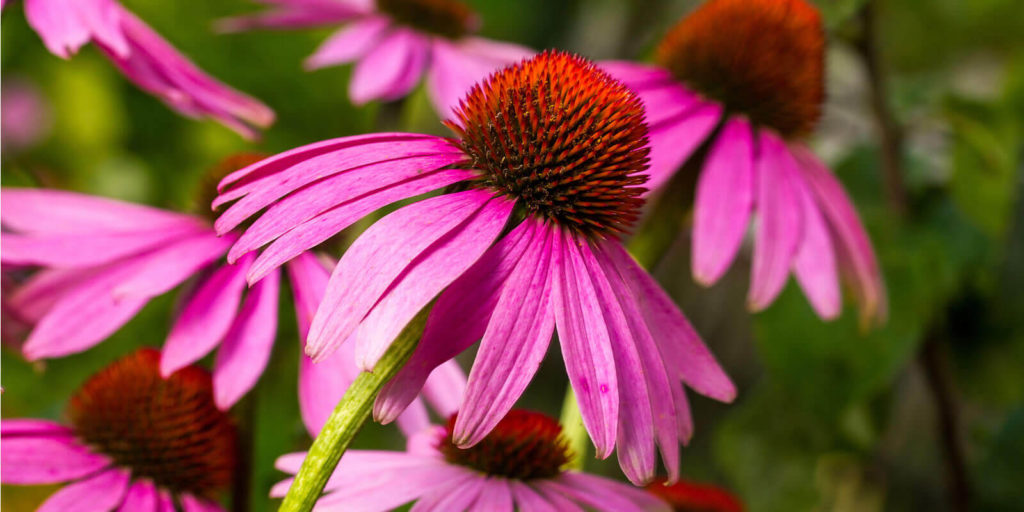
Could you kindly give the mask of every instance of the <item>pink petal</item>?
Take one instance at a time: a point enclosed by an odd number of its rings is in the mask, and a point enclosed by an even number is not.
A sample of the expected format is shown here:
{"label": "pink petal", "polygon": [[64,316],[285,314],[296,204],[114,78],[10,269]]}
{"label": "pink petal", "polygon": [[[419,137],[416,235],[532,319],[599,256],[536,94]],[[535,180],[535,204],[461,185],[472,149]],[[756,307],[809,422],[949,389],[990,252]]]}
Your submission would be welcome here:
{"label": "pink petal", "polygon": [[528,219],[517,226],[490,249],[469,269],[440,295],[428,318],[422,339],[407,363],[382,390],[375,404],[373,417],[381,423],[390,423],[417,396],[431,372],[441,364],[453,358],[482,337],[506,280],[542,226],[538,223]]}
{"label": "pink petal", "polygon": [[464,401],[454,427],[453,440],[459,447],[468,448],[482,440],[508,412],[533,378],[547,351],[554,325],[552,297],[552,255],[555,233],[550,230],[535,238],[508,278],[484,334],[469,377]]}
{"label": "pink petal", "polygon": [[755,170],[757,195],[755,208],[759,219],[754,245],[751,283],[748,295],[748,303],[753,311],[758,311],[768,306],[784,288],[797,248],[803,234],[803,221],[798,191],[790,180],[791,169],[795,164],[783,141],[767,130],[759,130],[760,153]]}
{"label": "pink petal", "polygon": [[409,512],[434,512],[459,511],[466,510],[477,498],[482,488],[484,479],[480,476],[467,471],[454,478],[440,484],[435,488],[421,497],[411,508]]}
{"label": "pink petal", "polygon": [[117,510],[121,512],[156,511],[158,498],[157,491],[153,484],[146,480],[136,480],[128,489],[120,506]]}
{"label": "pink petal", "polygon": [[180,497],[181,502],[184,512],[220,512],[225,510],[217,504],[184,492]]}
{"label": "pink petal", "polygon": [[[66,433],[39,433],[24,435],[9,435],[5,430],[0,453],[0,482],[5,484],[24,485],[50,484],[73,480],[87,476],[113,464],[107,457],[93,452]],[[2,420],[5,427],[10,420]]]}
{"label": "pink petal", "polygon": [[546,480],[540,480],[533,483],[531,487],[548,501],[554,505],[559,512],[584,512],[583,508],[573,500],[559,491],[557,485],[553,487],[549,486]]}
{"label": "pink petal", "polygon": [[594,443],[599,458],[606,458],[614,448],[616,440],[616,424],[619,412],[619,398],[614,357],[606,321],[602,314],[596,291],[586,268],[579,244],[587,244],[568,233],[562,233],[554,249],[561,256],[556,258],[555,316],[558,335],[570,382],[578,400],[584,425]]}
{"label": "pink petal", "polygon": [[633,295],[637,300],[653,338],[657,343],[668,368],[675,368],[678,375],[687,385],[704,395],[725,402],[733,400],[736,395],[735,387],[675,303],[654,280],[619,244],[604,244],[607,255],[616,265],[625,283],[630,286]]}
{"label": "pink petal", "polygon": [[303,64],[308,71],[334,65],[351,62],[362,57],[381,41],[385,34],[386,29],[390,26],[390,20],[384,17],[370,16],[354,22],[331,35]]}
{"label": "pink petal", "polygon": [[283,153],[256,163],[229,176],[222,182],[222,186],[241,172],[247,172],[251,182],[244,182],[214,201],[213,206],[218,207],[223,201],[245,196],[226,210],[215,223],[216,230],[222,234],[234,229],[240,223],[290,193],[324,178],[362,167],[397,159],[412,157],[441,157],[435,168],[450,164],[464,158],[459,150],[441,138],[399,134],[379,134],[375,137],[361,136],[338,139],[324,147],[317,147],[330,141],[307,146]]}
{"label": "pink petal", "polygon": [[835,253],[827,225],[802,172],[796,167],[790,167],[790,178],[798,193],[798,199],[804,221],[803,236],[794,258],[793,271],[797,280],[815,311],[822,319],[829,320],[836,318],[841,311],[841,298]]}
{"label": "pink petal", "polygon": [[52,495],[38,508],[36,512],[105,512],[116,508],[121,502],[129,485],[130,475],[127,471],[119,469],[112,469],[95,475],[80,481],[67,485]]}
{"label": "pink petal", "polygon": [[3,201],[0,205],[0,217],[4,226],[13,231],[37,234],[72,234],[129,231],[156,231],[189,222],[199,225],[198,219],[187,215],[174,213],[154,208],[100,197],[58,190],[3,187],[2,191]]}
{"label": "pink petal", "polygon": [[645,490],[637,488],[612,480],[584,473],[566,472],[542,485],[554,488],[578,502],[600,511],[606,511],[625,512],[629,511],[644,512],[651,512],[655,511],[670,512],[670,507],[650,493]]}
{"label": "pink petal", "polygon": [[429,428],[431,424],[429,414],[425,406],[422,401],[416,400],[397,418],[396,423],[402,434],[408,438]]}
{"label": "pink petal", "polygon": [[215,402],[220,409],[225,410],[229,408],[255,385],[266,366],[269,359],[277,328],[277,312],[280,278],[280,273],[274,272],[254,285],[245,300],[233,324],[224,339],[218,351],[213,374],[213,382]]}
{"label": "pink petal", "polygon": [[473,265],[490,246],[503,229],[512,211],[514,203],[503,198],[495,198],[486,203],[479,211],[436,241],[415,258],[392,283],[389,288],[363,319],[355,333],[357,363],[364,371],[371,371],[393,341],[413,317],[446,287]]}
{"label": "pink petal", "polygon": [[140,254],[176,240],[204,232],[192,222],[186,225],[146,232],[120,233],[63,234],[55,235],[29,236],[6,234],[2,240],[3,263],[24,264],[68,268],[79,268],[102,265],[124,258]]}
{"label": "pink petal", "polygon": [[437,457],[441,456],[438,447],[443,440],[447,437],[446,427],[434,425],[419,432],[407,436],[406,449],[406,453],[417,455],[430,456]]}
{"label": "pink petal", "polygon": [[0,437],[5,438],[16,436],[36,435],[43,436],[71,436],[72,430],[67,426],[48,420],[14,418],[0,420]]}
{"label": "pink petal", "polygon": [[223,256],[236,238],[232,236],[218,237],[211,231],[177,241],[147,255],[144,263],[134,275],[120,283],[112,292],[115,297],[152,297],[165,293],[186,279],[198,273],[205,267]]}
{"label": "pink petal", "polygon": [[870,240],[860,220],[852,203],[839,182],[828,169],[809,152],[804,148],[800,147],[793,150],[802,171],[816,198],[819,208],[829,225],[833,234],[836,253],[839,259],[841,268],[850,275],[854,291],[861,308],[861,321],[866,324],[873,319],[882,323],[887,315],[887,302],[885,289]]}
{"label": "pink petal", "polygon": [[350,82],[349,95],[354,104],[361,105],[373,100],[394,100],[407,94],[416,84],[425,69],[429,56],[429,42],[410,29],[398,28],[368,52],[356,66]]}
{"label": "pink petal", "polygon": [[694,278],[703,285],[711,285],[720,278],[736,255],[746,230],[752,206],[754,185],[752,168],[753,152],[750,127],[744,120],[732,120],[727,123],[710,150],[705,166],[698,180],[695,199],[692,259]]}
{"label": "pink petal", "polygon": [[161,489],[157,489],[157,512],[178,512],[174,502],[174,499],[168,491]]}
{"label": "pink petal", "polygon": [[116,53],[123,56],[129,53],[129,48],[121,27],[123,8],[116,2],[112,0],[82,0],[67,5],[65,11],[73,11],[82,23],[86,25],[96,41],[109,47]]}
{"label": "pink petal", "polygon": [[631,61],[601,61],[600,67],[616,79],[635,91],[640,91],[650,88],[679,83],[668,70],[648,64],[639,63]]}
{"label": "pink petal", "polygon": [[24,4],[25,14],[28,23],[40,37],[50,52],[65,59],[78,51],[80,47],[90,41],[92,35],[89,28],[78,15],[69,13],[69,6],[62,2],[51,0],[26,0]]}
{"label": "pink petal", "polygon": [[506,66],[517,62],[533,54],[533,50],[517,45],[502,43],[474,37],[468,37],[454,43],[438,38],[433,41],[431,61],[428,71],[428,92],[436,110],[442,117],[450,116],[453,110],[475,84],[481,81],[494,72]]}
{"label": "pink petal", "polygon": [[529,485],[521,481],[510,480],[509,483],[515,505],[520,510],[525,510],[541,512],[561,512],[557,508]]}
{"label": "pink petal", "polygon": [[456,360],[448,360],[433,370],[423,386],[422,392],[424,397],[441,418],[446,418],[457,412],[462,403],[468,379]]}
{"label": "pink petal", "polygon": [[439,196],[418,202],[391,213],[367,229],[348,249],[335,268],[326,295],[312,323],[306,349],[308,354],[315,360],[321,360],[332,352],[353,333],[358,325],[391,285],[412,262],[432,245],[478,211],[490,198],[487,192],[471,190],[463,192]]}
{"label": "pink petal", "polygon": [[348,510],[389,510],[414,500],[452,478],[457,478],[464,470],[458,466],[453,467],[435,459],[430,464],[374,473],[365,473],[358,478],[349,478],[347,485],[336,487],[317,502],[317,507],[327,508],[335,506],[342,506]]}
{"label": "pink petal", "polygon": [[36,323],[68,292],[74,290],[107,268],[97,269],[44,269],[35,273],[5,297],[6,302],[4,306],[15,312],[17,316],[31,323]]}
{"label": "pink petal", "polygon": [[[455,158],[449,155],[427,155],[429,156],[408,157],[380,162],[334,175],[313,183],[277,201],[249,227],[231,251],[229,258],[234,259],[269,242],[304,222],[334,207],[350,201],[358,201],[376,193],[380,193],[405,181],[424,177],[428,173],[453,162]],[[471,176],[470,171],[464,171],[467,177]]]}
{"label": "pink petal", "polygon": [[[345,22],[365,14],[367,10],[350,5],[351,2],[341,2],[329,0],[320,2],[278,2],[279,8],[265,12],[221,19],[215,23],[215,28],[221,32],[238,32],[257,29],[292,29],[332,25]],[[272,1],[266,3],[276,3]]]}
{"label": "pink petal", "polygon": [[214,271],[206,280],[199,284],[193,295],[188,298],[165,343],[160,364],[161,374],[165,377],[203,357],[227,335],[238,312],[238,308],[245,285],[244,277],[252,258],[250,257],[233,265],[224,265]]}
{"label": "pink petal", "polygon": [[[661,124],[651,126],[649,135],[651,151],[648,172],[650,179],[645,185],[649,190],[656,190],[669,181],[682,165],[705,140],[722,118],[722,108],[717,104],[709,102],[689,109],[673,118],[661,120]],[[658,112],[657,107],[652,107],[648,112]],[[708,172],[707,167],[703,172]]]}
{"label": "pink petal", "polygon": [[483,481],[478,498],[468,510],[470,511],[489,512],[515,512],[515,509],[512,494],[507,479],[501,478],[488,478]]}

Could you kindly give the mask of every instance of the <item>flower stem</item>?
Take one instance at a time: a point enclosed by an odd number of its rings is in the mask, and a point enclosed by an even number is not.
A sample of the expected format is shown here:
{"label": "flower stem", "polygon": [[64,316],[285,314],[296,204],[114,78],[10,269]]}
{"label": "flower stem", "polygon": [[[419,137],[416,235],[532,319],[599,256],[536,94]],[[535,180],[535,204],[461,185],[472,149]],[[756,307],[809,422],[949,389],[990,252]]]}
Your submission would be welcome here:
{"label": "flower stem", "polygon": [[283,512],[310,511],[320,496],[329,478],[353,439],[370,415],[373,403],[381,389],[404,365],[413,352],[422,334],[431,306],[427,306],[407,325],[371,372],[364,372],[358,375],[346,391],[309,450],[279,510]]}
{"label": "flower stem", "polygon": [[566,394],[563,403],[560,420],[560,424],[563,428],[562,435],[566,439],[569,450],[573,455],[565,467],[568,469],[583,470],[587,449],[588,434],[585,429],[575,395],[571,386],[567,386]]}

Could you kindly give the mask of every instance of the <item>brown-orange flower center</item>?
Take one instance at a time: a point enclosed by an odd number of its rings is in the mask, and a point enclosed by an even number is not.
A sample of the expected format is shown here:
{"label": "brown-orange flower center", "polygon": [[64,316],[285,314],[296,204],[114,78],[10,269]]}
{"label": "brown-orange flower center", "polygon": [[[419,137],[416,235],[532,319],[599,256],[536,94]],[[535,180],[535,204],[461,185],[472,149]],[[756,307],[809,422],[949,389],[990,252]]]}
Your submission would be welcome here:
{"label": "brown-orange flower center", "polygon": [[704,95],[722,102],[729,111],[746,115],[754,122],[774,129],[786,137],[800,137],[812,131],[819,117],[824,96],[824,32],[819,12],[805,0],[709,0],[675,26],[658,47],[657,61],[677,78]]}
{"label": "brown-orange flower center", "polygon": [[488,475],[520,480],[526,480],[555,477],[571,457],[565,440],[561,435],[562,427],[554,420],[542,414],[523,410],[511,410],[482,441],[468,449],[460,449],[451,441],[456,415],[452,416],[448,422],[446,435],[440,442],[439,449],[448,462],[472,468]]}
{"label": "brown-orange flower center", "polygon": [[460,138],[460,146],[481,173],[478,184],[514,199],[527,213],[547,219],[586,235],[605,236],[626,230],[638,216],[648,163],[647,131],[641,102],[630,90],[581,57],[561,52],[545,52],[533,58],[501,70],[474,87],[456,110],[456,120],[445,122]]}
{"label": "brown-orange flower center", "polygon": [[159,352],[152,349],[142,349],[113,363],[90,378],[71,400],[68,413],[77,436],[96,450],[110,457],[117,465],[129,469],[135,478],[148,478],[158,485],[174,492],[184,492],[214,499],[217,492],[230,485],[235,467],[236,453],[236,432],[230,417],[215,407],[210,374],[199,367],[187,367],[164,379],[159,374]]}
{"label": "brown-orange flower center", "polygon": [[472,31],[476,16],[474,12],[463,3],[457,0],[377,0],[377,8],[388,15],[397,22],[421,31],[451,39],[458,39]]}
{"label": "brown-orange flower center", "polygon": [[744,508],[740,500],[728,492],[712,485],[683,481],[670,485],[665,485],[667,479],[659,478],[645,488],[650,492],[669,503],[675,512],[743,512]]}

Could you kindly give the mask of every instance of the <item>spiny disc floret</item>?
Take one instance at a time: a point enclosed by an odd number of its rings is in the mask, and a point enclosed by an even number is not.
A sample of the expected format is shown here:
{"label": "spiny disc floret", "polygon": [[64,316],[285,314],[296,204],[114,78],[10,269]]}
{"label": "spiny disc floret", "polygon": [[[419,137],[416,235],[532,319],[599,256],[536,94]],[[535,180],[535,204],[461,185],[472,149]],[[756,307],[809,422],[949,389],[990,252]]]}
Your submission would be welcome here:
{"label": "spiny disc floret", "polygon": [[561,469],[571,458],[565,439],[561,436],[562,428],[556,421],[540,413],[522,410],[511,410],[482,441],[468,449],[460,449],[451,441],[456,416],[452,416],[447,425],[446,435],[440,442],[439,449],[448,462],[468,467],[489,475],[525,481],[534,479],[551,478],[561,473]]}
{"label": "spiny disc floret", "polygon": [[445,123],[458,135],[460,146],[481,173],[477,184],[514,199],[526,212],[590,236],[605,236],[626,230],[638,216],[648,162],[647,131],[641,102],[630,90],[581,57],[559,52],[546,52],[498,72],[473,88],[455,111],[456,119]]}
{"label": "spiny disc floret", "polygon": [[818,11],[804,0],[709,0],[675,26],[658,47],[657,61],[678,79],[707,97],[720,101],[729,112],[747,115],[754,123],[772,128],[786,137],[800,137],[810,133],[819,119],[824,95],[824,31]]}
{"label": "spiny disc floret", "polygon": [[465,36],[473,29],[476,22],[476,14],[463,3],[457,0],[377,0],[377,6],[379,10],[387,14],[397,22],[428,33],[454,40]]}
{"label": "spiny disc floret", "polygon": [[99,452],[108,456],[119,466],[130,470],[134,478],[148,478],[157,485],[175,492],[185,492],[211,498],[219,491],[230,485],[236,461],[236,432],[230,417],[214,405],[210,374],[199,367],[188,367],[163,380],[159,373],[159,352],[151,349],[142,349],[115,362],[89,379],[71,400],[68,413],[76,435]]}

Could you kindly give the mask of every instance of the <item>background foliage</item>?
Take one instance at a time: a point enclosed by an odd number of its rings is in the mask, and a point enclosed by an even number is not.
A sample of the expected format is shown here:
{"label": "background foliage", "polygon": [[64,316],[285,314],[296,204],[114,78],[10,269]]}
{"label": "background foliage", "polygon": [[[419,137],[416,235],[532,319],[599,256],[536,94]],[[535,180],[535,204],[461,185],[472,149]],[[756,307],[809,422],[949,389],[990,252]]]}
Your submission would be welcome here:
{"label": "background foliage", "polygon": [[[818,0],[830,30],[829,99],[816,143],[854,197],[882,260],[891,305],[890,322],[882,329],[864,330],[849,307],[838,322],[820,323],[793,284],[767,312],[752,316],[743,310],[747,270],[742,260],[716,288],[699,290],[689,278],[686,239],[680,240],[656,274],[679,301],[740,386],[740,399],[728,406],[695,398],[697,433],[683,458],[686,477],[720,483],[740,495],[752,511],[833,510],[956,510],[952,481],[967,489],[973,510],[1024,510],[1024,234],[1024,13],[1019,0],[881,0],[873,3],[886,105],[903,138],[895,162],[906,180],[905,215],[897,215],[884,192],[882,153],[862,51],[864,0]],[[213,19],[258,8],[249,1],[183,2],[124,0],[127,5],[211,74],[265,101],[278,112],[278,121],[261,142],[250,144],[215,123],[184,120],[127,82],[91,47],[67,63],[49,55],[26,25],[18,3],[8,6],[2,18],[2,80],[26,80],[39,87],[53,112],[52,130],[39,146],[20,152],[4,150],[2,185],[59,187],[178,209],[191,209],[199,176],[220,159],[240,149],[276,152],[316,140],[386,127],[443,133],[421,90],[406,102],[397,121],[376,105],[355,109],[347,100],[348,67],[304,73],[300,63],[330,31],[268,32],[216,36],[210,29]],[[541,48],[562,47],[595,58],[645,58],[666,28],[692,7],[693,2],[660,0],[470,0],[484,20],[484,35]],[[93,371],[139,345],[161,345],[175,297],[167,296],[153,302],[114,338],[78,356],[31,365],[5,346],[2,360],[3,416],[60,417],[67,397]],[[266,491],[281,475],[271,468],[276,456],[309,445],[298,417],[295,390],[298,351],[294,322],[284,321],[267,374],[236,413],[255,419],[251,510],[272,510]],[[557,415],[565,379],[561,364],[547,363],[525,396],[524,404]],[[3,509],[17,511],[43,499],[53,488],[3,488]],[[371,426],[360,435],[356,445],[400,447],[395,428]],[[950,447],[962,450],[962,478],[950,478]],[[588,469],[616,475],[616,463],[587,459]],[[954,414],[952,437],[944,437],[939,412]],[[937,408],[937,396],[949,398],[949,408]]]}

